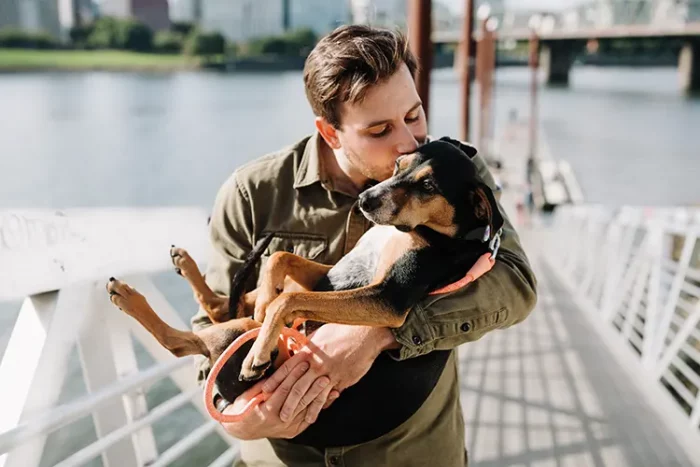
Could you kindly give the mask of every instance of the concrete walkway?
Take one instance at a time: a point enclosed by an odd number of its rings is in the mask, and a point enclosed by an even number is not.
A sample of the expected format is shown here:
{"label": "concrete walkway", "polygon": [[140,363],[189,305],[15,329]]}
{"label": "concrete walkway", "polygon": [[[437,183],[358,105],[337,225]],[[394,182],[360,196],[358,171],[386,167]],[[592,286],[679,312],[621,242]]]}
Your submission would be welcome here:
{"label": "concrete walkway", "polygon": [[[541,466],[650,467],[694,466],[682,450],[607,350],[601,338],[556,279],[556,274],[535,254],[531,259],[539,280],[539,303],[527,321],[504,331],[491,332],[480,341],[460,347],[462,397],[471,467]],[[538,252],[532,234],[526,231],[521,233],[528,252]]]}

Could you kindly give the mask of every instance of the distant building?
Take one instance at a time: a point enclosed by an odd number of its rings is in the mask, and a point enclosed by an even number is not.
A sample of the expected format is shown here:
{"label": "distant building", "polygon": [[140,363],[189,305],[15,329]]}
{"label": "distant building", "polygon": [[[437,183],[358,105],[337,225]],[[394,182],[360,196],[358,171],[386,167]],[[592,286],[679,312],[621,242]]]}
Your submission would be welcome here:
{"label": "distant building", "polygon": [[61,28],[59,17],[58,5],[56,0],[0,0],[0,27],[15,27],[27,31],[41,31],[46,32],[55,37],[59,37],[61,33]]}
{"label": "distant building", "polygon": [[323,35],[331,31],[341,25],[350,23],[352,19],[350,2],[346,0],[282,0],[283,8],[286,2],[289,8],[288,25],[289,29],[310,28],[318,35]]}
{"label": "distant building", "polygon": [[198,23],[201,17],[201,13],[202,3],[206,0],[169,0],[169,13],[171,22],[179,22]]}
{"label": "distant building", "polygon": [[223,34],[228,40],[236,42],[249,40],[254,38],[282,34],[284,30],[283,25],[283,2],[279,0],[205,0],[202,6],[202,18],[201,23],[204,30],[211,31],[217,31]]}
{"label": "distant building", "polygon": [[353,23],[373,25],[379,27],[397,28],[405,29],[407,22],[407,2],[404,0],[352,0],[351,5]]}
{"label": "distant building", "polygon": [[652,17],[651,21],[654,26],[677,26],[692,22],[700,22],[700,4],[695,0],[660,0],[656,2],[654,10],[652,12]]}
{"label": "distant building", "polygon": [[99,15],[104,16],[110,16],[120,18],[135,18],[149,26],[155,31],[169,28],[170,24],[168,0],[102,0],[98,3],[99,7]]}
{"label": "distant building", "polygon": [[[353,23],[373,25],[378,27],[397,28],[406,31],[408,22],[408,2],[404,0],[351,0],[351,11]],[[442,3],[438,1],[433,0],[432,5],[432,24],[433,30],[440,31],[447,31],[461,28],[461,17],[456,14]]]}

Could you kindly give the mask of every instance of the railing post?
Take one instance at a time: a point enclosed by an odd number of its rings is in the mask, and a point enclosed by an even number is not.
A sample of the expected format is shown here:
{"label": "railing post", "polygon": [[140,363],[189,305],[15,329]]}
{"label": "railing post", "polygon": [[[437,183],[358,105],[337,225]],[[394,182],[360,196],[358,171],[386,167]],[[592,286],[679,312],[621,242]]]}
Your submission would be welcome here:
{"label": "railing post", "polygon": [[465,0],[464,5],[465,10],[464,15],[462,43],[458,49],[460,55],[454,59],[462,65],[460,71],[462,94],[462,100],[460,108],[461,112],[461,139],[464,141],[469,141],[470,133],[470,119],[472,68],[471,63],[474,29],[474,0]]}
{"label": "railing post", "polygon": [[[78,340],[79,355],[88,392],[93,393],[119,380],[117,360],[117,352],[133,352],[130,346],[116,352],[111,338],[111,334],[125,332],[113,325],[114,321],[110,319],[110,314],[115,312],[114,306],[110,303],[106,292],[98,293],[97,284],[91,284],[87,291],[88,295],[87,308],[88,314],[85,326],[81,331]],[[92,413],[97,436],[101,438],[131,421],[123,399],[116,399],[114,402]],[[102,462],[107,467],[127,467],[144,465],[146,461],[154,459],[141,459],[132,438],[128,437],[119,441],[102,453]]]}
{"label": "railing post", "polygon": [[422,102],[427,120],[429,116],[430,75],[433,63],[433,47],[431,35],[432,12],[432,4],[431,0],[410,0],[408,14],[409,25],[408,30],[410,47],[417,59],[419,66],[416,76],[416,85],[419,96]]}
{"label": "railing post", "polygon": [[530,108],[530,142],[529,157],[534,160],[536,157],[537,143],[538,109],[538,94],[537,96],[538,86],[539,56],[539,38],[536,30],[532,27],[529,45],[529,64],[531,71],[531,85]]}
{"label": "railing post", "polygon": [[[66,366],[74,340],[75,330],[80,322],[81,310],[70,307],[70,298],[65,295],[71,295],[71,291],[62,290],[28,297],[24,300],[0,366],[0,432],[6,432],[18,425],[27,418],[50,408],[57,402],[64,381]],[[47,436],[42,435],[4,455],[0,455],[0,467],[33,467],[39,465]]]}
{"label": "railing post", "polygon": [[495,67],[494,36],[488,25],[489,21],[488,13],[481,12],[480,23],[480,37],[477,44],[476,65],[476,75],[479,86],[479,125],[477,141],[477,147],[482,154],[488,154],[487,141],[489,131],[491,96],[492,89],[493,71]]}

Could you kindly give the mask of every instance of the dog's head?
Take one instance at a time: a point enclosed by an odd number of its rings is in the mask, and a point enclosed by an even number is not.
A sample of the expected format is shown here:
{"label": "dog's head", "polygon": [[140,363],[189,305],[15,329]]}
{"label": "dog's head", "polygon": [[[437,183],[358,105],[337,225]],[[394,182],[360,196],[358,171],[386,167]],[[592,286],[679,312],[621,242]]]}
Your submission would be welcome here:
{"label": "dog's head", "polygon": [[476,153],[475,148],[448,138],[443,138],[420,146],[416,152],[398,158],[392,177],[366,190],[360,195],[359,206],[365,216],[375,224],[396,226],[399,230],[410,231],[419,226],[424,226],[450,237],[457,238],[489,240],[503,225],[504,220],[500,213],[494,196],[491,190],[478,175],[476,166],[471,159]]}

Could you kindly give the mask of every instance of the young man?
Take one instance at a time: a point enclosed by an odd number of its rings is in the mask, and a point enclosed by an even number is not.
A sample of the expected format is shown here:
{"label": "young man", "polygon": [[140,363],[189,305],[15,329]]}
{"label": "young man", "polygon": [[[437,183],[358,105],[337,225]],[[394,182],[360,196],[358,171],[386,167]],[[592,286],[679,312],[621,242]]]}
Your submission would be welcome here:
{"label": "young man", "polygon": [[[490,330],[508,327],[525,319],[536,303],[536,281],[512,225],[506,220],[498,259],[493,269],[475,283],[453,293],[429,297],[410,312],[404,325],[396,329],[326,324],[310,336],[314,348],[290,359],[267,380],[264,389],[273,396],[241,422],[225,425],[228,432],[242,440],[268,439],[278,459],[250,448],[251,444],[242,441],[243,465],[368,466],[466,465],[464,423],[459,398],[458,368],[454,349],[460,344],[478,339]],[[316,117],[316,133],[278,152],[254,161],[236,170],[217,195],[210,226],[214,252],[205,277],[208,283],[217,293],[227,294],[230,280],[256,241],[269,231],[277,233],[261,264],[275,251],[286,250],[322,263],[333,264],[350,251],[370,225],[357,208],[357,195],[370,183],[391,177],[397,156],[412,152],[428,139],[425,115],[413,81],[417,65],[403,37],[393,32],[355,25],[341,27],[321,40],[308,57],[304,72],[305,91]],[[483,178],[496,190],[495,184],[479,154],[474,159]],[[192,319],[195,330],[211,324],[202,310]],[[204,379],[210,367],[203,359],[198,378]]]}

